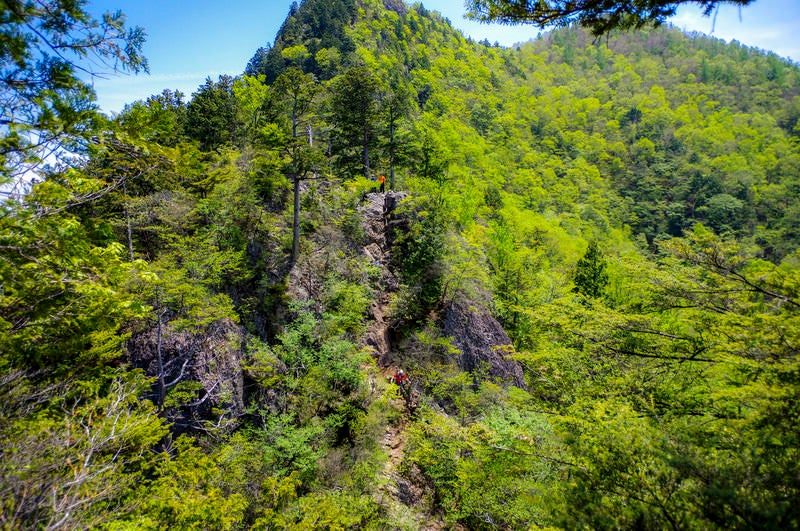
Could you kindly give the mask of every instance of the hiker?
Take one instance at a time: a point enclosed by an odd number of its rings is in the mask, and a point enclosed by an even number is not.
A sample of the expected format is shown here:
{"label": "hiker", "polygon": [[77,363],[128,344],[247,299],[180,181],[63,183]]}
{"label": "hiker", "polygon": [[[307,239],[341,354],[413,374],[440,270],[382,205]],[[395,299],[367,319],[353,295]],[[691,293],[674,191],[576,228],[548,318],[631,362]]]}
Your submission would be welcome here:
{"label": "hiker", "polygon": [[402,369],[398,369],[393,377],[393,382],[403,389],[405,383],[408,381],[408,378]]}
{"label": "hiker", "polygon": [[385,191],[385,183],[386,179],[384,175],[380,174],[378,178],[378,182],[380,183],[380,193],[384,193]]}
{"label": "hiker", "polygon": [[417,399],[414,392],[409,378],[405,372],[401,369],[398,369],[395,373],[391,380],[394,383],[398,386],[398,390],[400,395],[404,400],[407,408],[413,411],[417,406]]}

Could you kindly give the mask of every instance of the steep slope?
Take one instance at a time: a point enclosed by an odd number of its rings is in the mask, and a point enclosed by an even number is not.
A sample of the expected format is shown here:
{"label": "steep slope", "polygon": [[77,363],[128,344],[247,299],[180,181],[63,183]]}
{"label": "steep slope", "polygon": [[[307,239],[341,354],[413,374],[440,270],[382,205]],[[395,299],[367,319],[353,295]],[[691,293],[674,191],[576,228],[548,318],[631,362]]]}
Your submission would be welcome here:
{"label": "steep slope", "polygon": [[[136,528],[603,529],[797,529],[800,468],[798,346],[800,339],[798,67],[773,56],[666,28],[595,43],[579,30],[563,29],[511,50],[465,40],[439,14],[394,0],[308,1],[294,7],[272,50],[262,50],[251,65],[273,69],[274,84],[250,77],[208,80],[187,105],[171,92],[137,103],[104,126],[84,165],[49,176],[23,202],[3,204],[0,305],[0,404],[2,524],[13,529],[53,526]],[[413,392],[404,394],[388,379],[397,366],[410,373]],[[389,193],[374,193],[374,173],[389,175]]]}
{"label": "steep slope", "polygon": [[498,197],[535,215],[549,211],[579,219],[577,230],[602,233],[625,224],[652,243],[659,237],[678,236],[698,220],[720,233],[729,231],[754,240],[767,258],[777,261],[797,246],[793,207],[777,198],[792,194],[798,156],[790,140],[799,75],[796,66],[775,56],[699,36],[690,37],[670,28],[614,37],[600,44],[578,30],[557,31],[515,50],[492,49],[466,40],[442,20],[416,9],[403,16],[382,10],[376,3],[364,2],[367,20],[355,29],[361,60],[382,72],[386,80],[401,71],[416,94],[420,112],[413,134],[428,135],[425,139],[446,166],[447,179],[463,191],[464,205],[476,207],[485,201],[474,193],[498,189]]}
{"label": "steep slope", "polygon": [[264,75],[267,83],[271,83],[290,66],[299,65],[304,71],[312,73],[321,79],[330,79],[341,65],[349,62],[349,57],[355,50],[355,46],[346,29],[356,20],[357,6],[356,0],[304,0],[301,7],[294,2],[272,45],[258,49],[247,65],[245,73],[252,76]]}
{"label": "steep slope", "polygon": [[[745,527],[760,522],[791,526],[795,515],[785,492],[795,493],[796,441],[792,413],[796,399],[797,245],[797,178],[800,161],[792,120],[798,68],[775,58],[667,29],[596,44],[579,30],[560,30],[516,49],[492,48],[467,40],[436,13],[391,2],[334,3],[338,14],[317,27],[309,21],[326,6],[310,0],[294,9],[273,49],[254,58],[252,72],[277,77],[294,65],[316,74],[326,87],[299,120],[284,80],[267,87],[252,79],[231,91],[253,120],[241,128],[242,154],[233,169],[198,179],[197,218],[222,222],[214,245],[233,247],[262,276],[236,286],[211,274],[204,285],[237,295],[235,309],[252,332],[254,317],[274,319],[275,335],[249,333],[243,362],[247,407],[236,430],[210,454],[257,471],[258,481],[240,479],[227,500],[246,492],[246,525],[436,527]],[[284,253],[290,206],[281,202],[283,181],[304,164],[304,156],[316,162],[302,188],[301,254],[294,263]],[[368,152],[373,169],[395,175],[397,192],[375,194],[350,160]],[[597,249],[593,296],[582,291],[574,270],[591,240]],[[410,408],[385,377],[397,366],[410,371],[415,392]],[[220,217],[234,197],[246,202],[234,224]],[[212,272],[233,262],[225,254],[207,262]],[[350,109],[342,94],[358,94],[363,107]],[[341,121],[342,110],[361,115],[363,123]],[[313,48],[330,36],[316,30],[331,30],[330,47]]]}
{"label": "steep slope", "polygon": [[[513,339],[531,394],[524,398],[492,386],[484,371],[449,372],[458,355],[434,323],[441,322],[434,306],[430,321],[418,318],[414,340],[405,346],[406,359],[413,359],[433,407],[411,426],[404,458],[431,482],[448,521],[476,527],[488,523],[515,528],[541,521],[564,527],[665,526],[696,528],[766,520],[788,522],[797,517],[775,484],[732,495],[732,480],[764,462],[736,452],[758,438],[773,406],[784,412],[770,422],[790,447],[773,455],[784,464],[797,451],[783,404],[793,403],[798,389],[783,390],[758,377],[744,392],[754,400],[765,386],[783,398],[728,420],[711,404],[721,392],[730,408],[747,405],[727,383],[730,375],[749,371],[753,349],[715,340],[729,333],[728,325],[751,327],[747,309],[760,298],[728,300],[739,284],[777,287],[784,273],[793,280],[767,298],[772,306],[796,298],[796,205],[798,152],[791,116],[798,85],[798,67],[776,57],[667,28],[594,45],[580,30],[561,30],[515,50],[490,49],[467,41],[440,19],[417,7],[402,17],[364,1],[366,19],[355,26],[359,57],[387,79],[401,71],[415,94],[418,108],[412,127],[420,157],[401,179],[416,204],[418,245],[405,248],[410,264],[425,264],[404,277],[441,290],[442,299],[486,299]],[[580,298],[571,272],[589,240],[601,241],[609,274],[600,298]],[[724,472],[710,472],[716,441],[735,425],[746,429],[724,453]],[[790,374],[797,354],[758,342],[783,360],[767,370]],[[763,317],[795,322],[796,312],[775,306]],[[776,513],[751,504],[763,492]],[[726,500],[714,493],[716,484],[734,497]],[[724,306],[732,322],[714,316]],[[424,290],[406,294],[424,303]],[[644,469],[648,479],[624,471]],[[770,335],[769,324],[752,333]],[[753,516],[732,516],[743,509]]]}
{"label": "steep slope", "polygon": [[399,282],[396,275],[390,267],[391,253],[388,225],[392,222],[392,214],[405,194],[390,192],[386,195],[375,193],[368,194],[363,205],[358,208],[363,218],[363,225],[366,239],[363,251],[369,262],[379,268],[381,274],[377,280],[378,288],[368,310],[369,322],[364,342],[371,347],[380,365],[385,367],[391,364],[390,349],[391,339],[390,335],[389,310],[390,298],[399,288]]}

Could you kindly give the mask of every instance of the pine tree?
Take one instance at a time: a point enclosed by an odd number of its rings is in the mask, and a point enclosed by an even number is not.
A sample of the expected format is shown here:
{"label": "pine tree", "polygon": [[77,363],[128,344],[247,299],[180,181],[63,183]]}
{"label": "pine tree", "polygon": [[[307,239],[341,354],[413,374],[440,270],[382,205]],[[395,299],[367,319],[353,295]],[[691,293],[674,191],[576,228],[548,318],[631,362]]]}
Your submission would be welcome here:
{"label": "pine tree", "polygon": [[586,252],[582,258],[578,261],[573,279],[575,285],[573,291],[592,298],[599,298],[604,294],[605,288],[608,283],[608,275],[606,271],[606,261],[595,240],[591,240]]}

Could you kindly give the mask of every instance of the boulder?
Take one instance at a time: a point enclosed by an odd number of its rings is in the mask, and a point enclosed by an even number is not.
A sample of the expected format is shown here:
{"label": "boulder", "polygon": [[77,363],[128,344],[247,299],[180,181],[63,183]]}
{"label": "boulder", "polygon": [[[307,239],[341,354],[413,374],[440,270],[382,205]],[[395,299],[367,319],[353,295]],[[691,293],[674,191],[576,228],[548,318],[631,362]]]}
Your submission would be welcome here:
{"label": "boulder", "polygon": [[462,302],[451,302],[446,309],[443,327],[445,335],[453,337],[453,343],[461,352],[458,359],[459,367],[466,371],[473,371],[484,363],[488,365],[490,375],[521,388],[526,388],[523,372],[519,364],[508,356],[513,351],[512,342],[499,322],[486,310],[472,303]]}

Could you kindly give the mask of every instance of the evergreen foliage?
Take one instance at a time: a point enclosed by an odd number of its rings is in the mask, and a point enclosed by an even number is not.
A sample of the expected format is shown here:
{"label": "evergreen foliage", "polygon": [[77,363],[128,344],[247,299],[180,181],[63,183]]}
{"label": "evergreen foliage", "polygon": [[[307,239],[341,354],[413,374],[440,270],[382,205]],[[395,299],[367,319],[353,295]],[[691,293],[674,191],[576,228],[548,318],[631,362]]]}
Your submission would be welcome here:
{"label": "evergreen foliage", "polygon": [[[428,525],[470,528],[790,529],[800,527],[798,429],[800,314],[799,67],[772,54],[666,27],[612,36],[602,43],[580,28],[562,28],[512,49],[471,42],[435,12],[393,0],[307,1],[293,6],[272,47],[258,51],[242,77],[207,80],[189,100],[172,90],[129,105],[113,120],[92,113],[73,164],[43,172],[27,193],[0,204],[0,528],[416,529]],[[462,372],[455,340],[444,334],[443,316],[454,301],[489,309],[513,341],[494,352],[520,366],[527,390],[497,378],[484,363]],[[377,364],[403,365],[412,378],[402,397]],[[387,173],[399,194],[373,195],[376,173]],[[11,150],[23,148],[11,127],[2,140]],[[379,335],[391,348],[377,357],[370,346]],[[378,213],[364,209],[387,199],[399,203]],[[65,111],[84,112],[83,99]]]}
{"label": "evergreen foliage", "polygon": [[323,80],[329,79],[355,50],[355,45],[347,29],[355,20],[357,12],[357,2],[353,0],[302,0],[300,6],[296,1],[292,5],[288,15],[275,38],[274,45],[259,49],[248,63],[245,74],[252,76],[264,75],[267,83],[271,83],[281,75],[288,67],[295,66]]}
{"label": "evergreen foliage", "polygon": [[191,138],[198,140],[202,149],[210,151],[223,146],[232,142],[237,127],[236,114],[236,105],[233,92],[233,79],[228,76],[221,76],[217,83],[208,78],[193,96],[186,109],[186,123],[185,128]]}
{"label": "evergreen foliage", "polygon": [[330,122],[334,127],[331,137],[331,152],[339,158],[338,164],[347,174],[360,173],[370,179],[370,153],[377,146],[376,123],[379,116],[378,97],[380,89],[379,80],[368,67],[353,67],[334,80],[332,87],[332,96],[330,102]]}
{"label": "evergreen foliage", "polygon": [[606,263],[602,253],[598,248],[596,241],[592,240],[589,244],[588,248],[584,256],[578,260],[575,273],[573,278],[575,285],[574,291],[586,296],[596,298],[602,296],[608,281],[608,275],[606,271]]}
{"label": "evergreen foliage", "polygon": [[0,5],[0,88],[2,95],[0,106],[0,125],[3,131],[0,146],[0,185],[12,181],[21,191],[26,186],[21,182],[29,166],[42,164],[44,157],[62,143],[74,146],[88,142],[96,130],[93,123],[97,117],[91,80],[95,76],[119,70],[133,72],[147,71],[147,60],[140,54],[145,35],[140,27],[127,28],[125,16],[121,12],[105,13],[99,21],[85,13],[84,3],[65,0],[48,0],[33,2],[10,0]]}
{"label": "evergreen foliage", "polygon": [[[537,2],[523,2],[511,0],[469,0],[467,4],[469,16],[485,22],[494,21],[509,24],[528,23],[536,25],[543,29],[550,26],[568,26],[576,22],[590,29],[596,37],[617,29],[638,29],[648,26],[659,26],[676,13],[679,5],[686,3],[695,3],[691,0],[651,0],[647,2],[624,1],[608,2],[600,0],[581,0],[577,2],[560,0],[544,0]],[[697,3],[701,5],[705,16],[709,16],[722,4],[729,3],[740,6],[749,5],[753,0],[704,0]]]}

